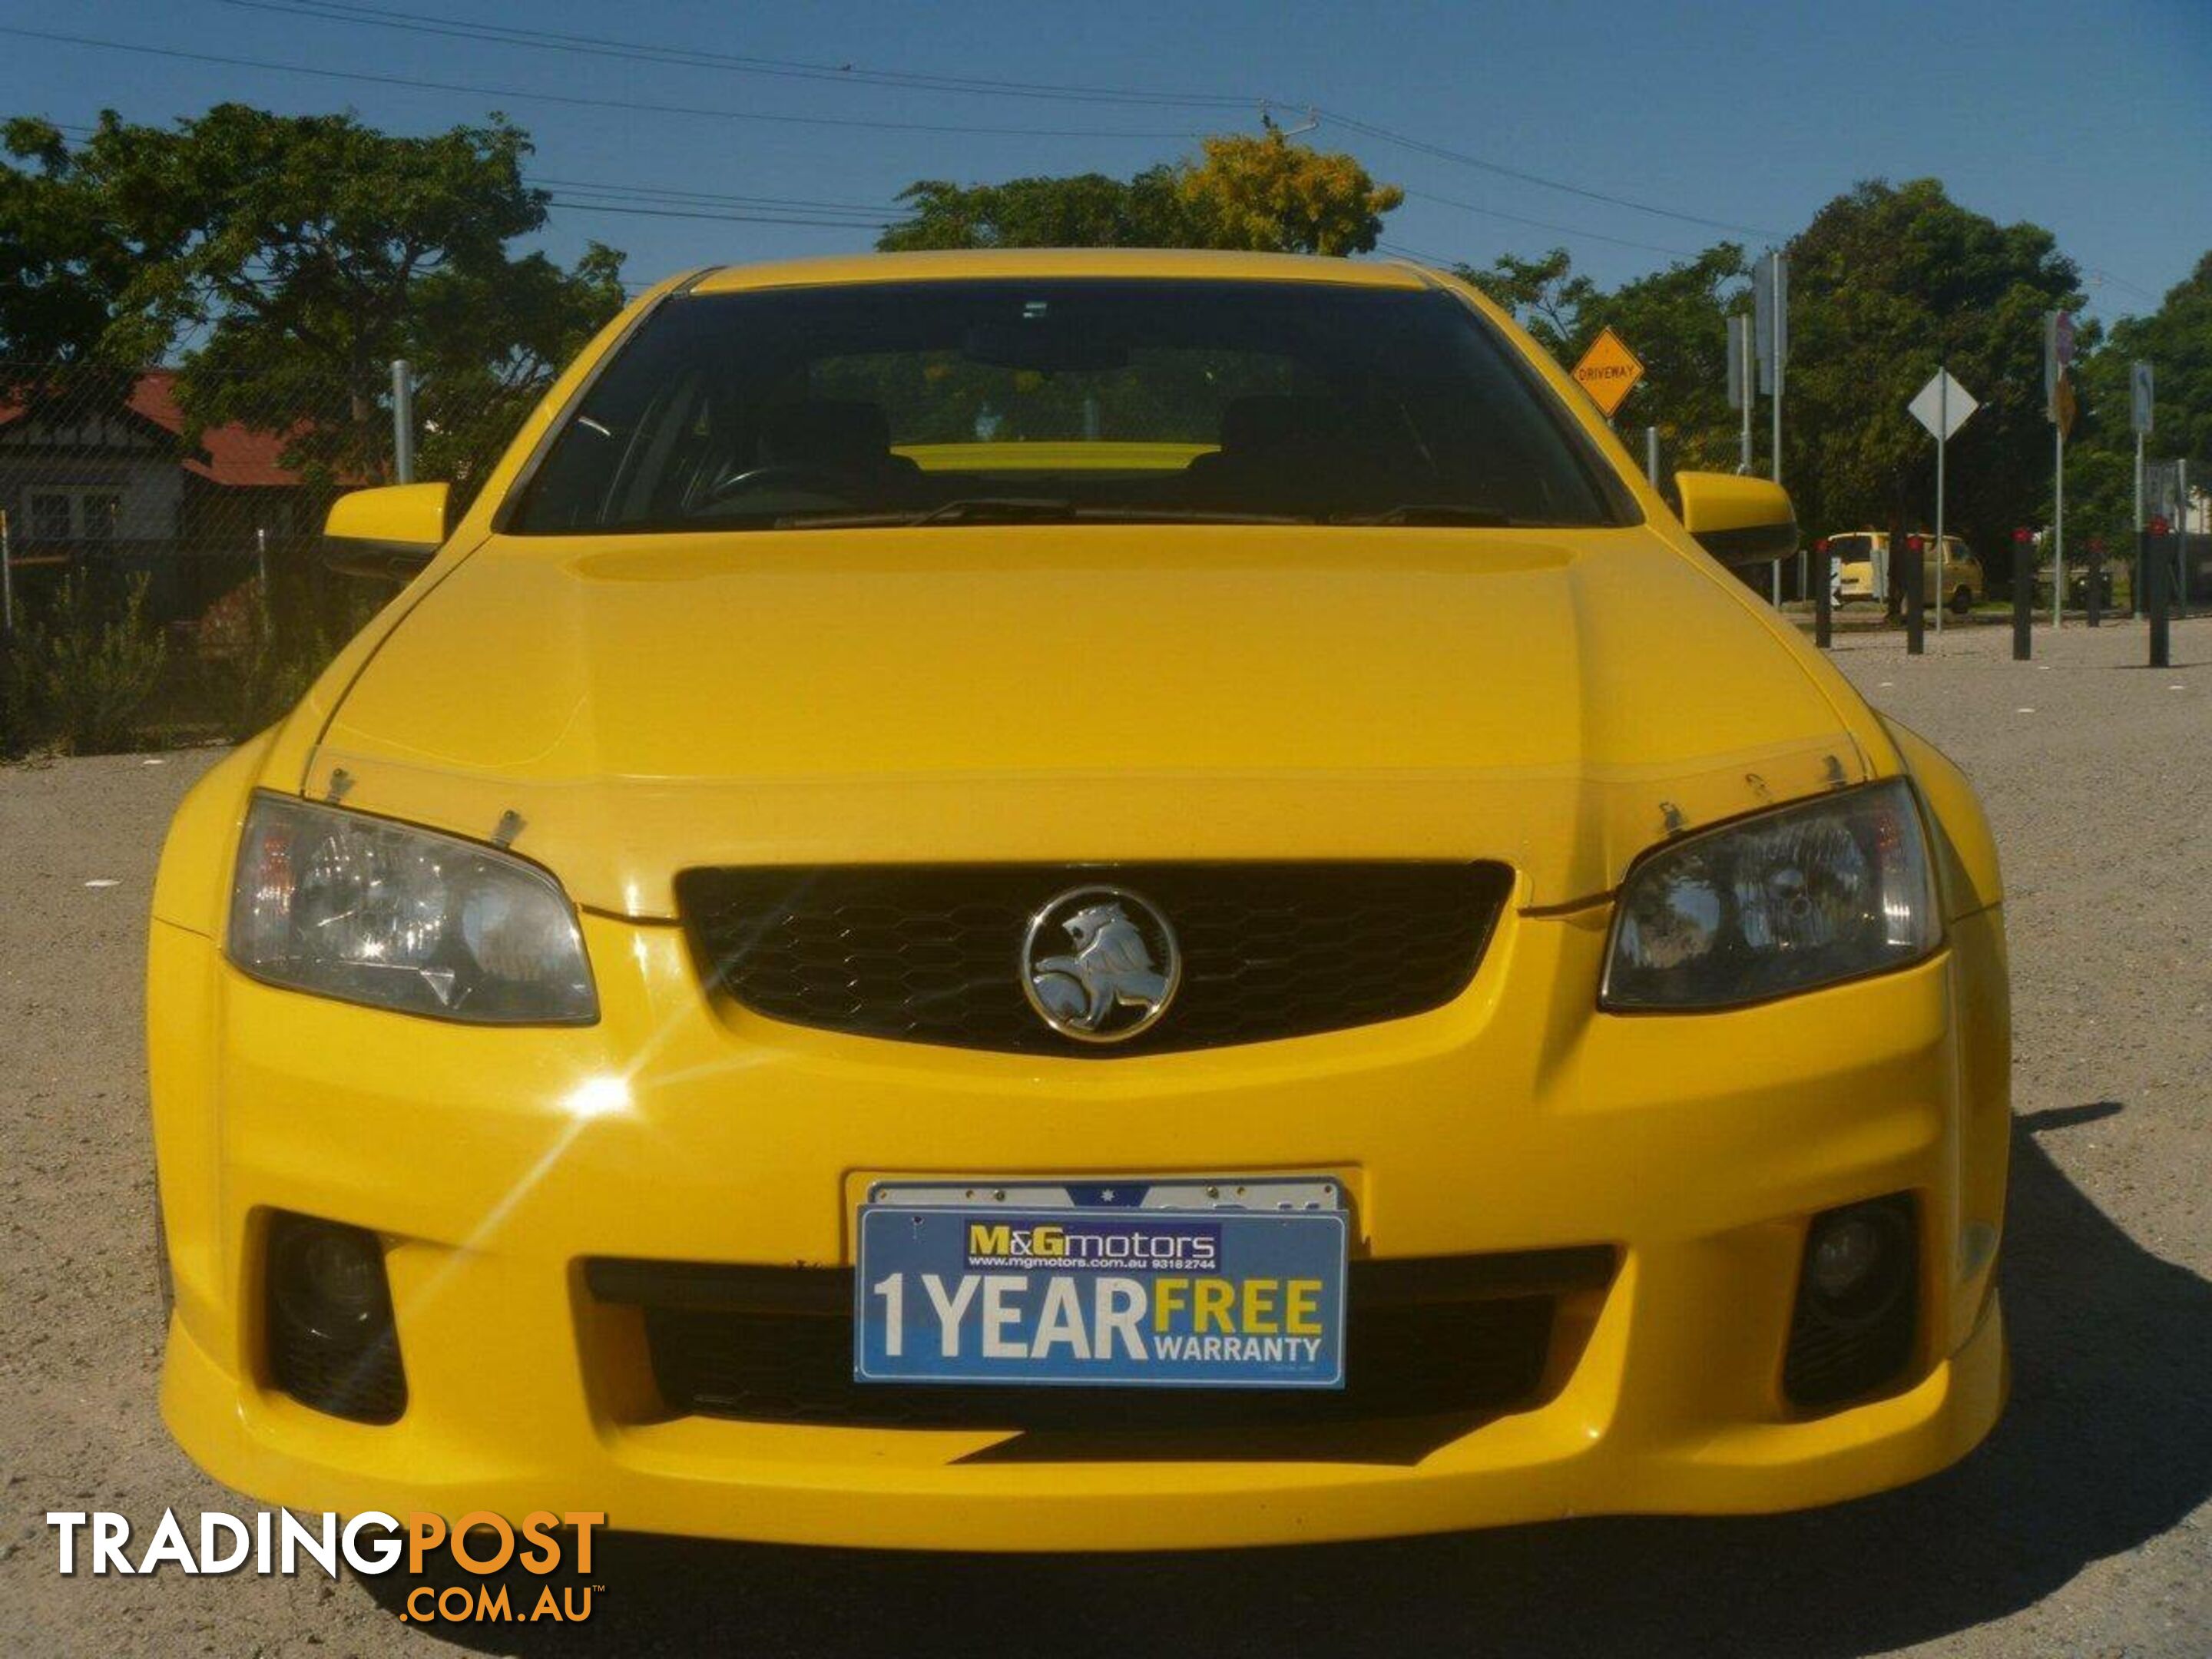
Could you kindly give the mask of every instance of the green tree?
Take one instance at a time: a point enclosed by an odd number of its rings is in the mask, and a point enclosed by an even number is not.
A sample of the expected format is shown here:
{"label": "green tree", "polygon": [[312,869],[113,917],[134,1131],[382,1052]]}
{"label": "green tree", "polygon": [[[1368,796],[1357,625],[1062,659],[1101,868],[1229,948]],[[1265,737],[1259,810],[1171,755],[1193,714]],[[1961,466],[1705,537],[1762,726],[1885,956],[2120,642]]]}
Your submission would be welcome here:
{"label": "green tree", "polygon": [[919,180],[900,193],[900,200],[909,204],[909,217],[884,229],[877,244],[884,251],[900,251],[1039,246],[1165,246],[1188,243],[1191,235],[1171,168],[1155,167],[1126,181],[1094,173],[1066,177],[1026,177],[996,184],[963,186],[945,180]]}
{"label": "green tree", "polygon": [[1556,247],[1535,260],[1507,253],[1484,270],[1461,264],[1455,271],[1504,309],[1560,362],[1571,364],[1579,354],[1575,343],[1583,338],[1581,311],[1601,293],[1590,278],[1573,272],[1571,257],[1565,247]]}
{"label": "green tree", "polygon": [[1384,216],[1403,199],[1396,186],[1378,185],[1352,157],[1298,145],[1272,126],[1261,135],[1207,137],[1197,159],[1148,168],[1126,181],[1094,173],[1066,177],[1024,177],[997,184],[960,185],[946,180],[920,180],[901,193],[909,216],[881,234],[877,246],[884,251],[1036,246],[1169,246],[1338,254],[1372,251]]}
{"label": "green tree", "polygon": [[[550,384],[623,303],[621,253],[593,242],[572,267],[565,269],[541,253],[532,253],[487,270],[450,269],[434,273],[418,286],[404,333],[404,354],[415,367],[419,384],[416,407],[422,428],[417,468],[425,477],[450,480],[465,488],[477,485]],[[487,322],[495,322],[495,350],[484,350]]]}
{"label": "green tree", "polygon": [[179,383],[179,401],[197,425],[286,419],[293,433],[287,459],[331,476],[377,474],[388,465],[388,422],[382,408],[393,357],[416,359],[433,387],[449,383],[457,392],[544,383],[562,356],[619,304],[618,257],[595,244],[574,270],[563,271],[540,255],[512,256],[507,244],[544,224],[546,197],[521,181],[528,138],[502,118],[425,137],[393,137],[343,115],[289,117],[228,103],[167,129],[127,124],[109,111],[86,143],[68,152],[17,132],[33,153],[51,223],[94,222],[129,252],[129,276],[99,301],[107,315],[93,349],[111,362],[132,366],[161,359],[181,341],[193,343]]}
{"label": "green tree", "polygon": [[43,365],[69,365],[90,362],[116,314],[120,295],[133,276],[141,251],[106,219],[94,195],[76,185],[76,167],[61,131],[46,120],[19,117],[0,128],[0,148],[10,160],[0,161],[0,361]]}
{"label": "green tree", "polygon": [[1656,424],[1668,470],[1734,470],[1739,459],[1738,418],[1726,405],[1727,317],[1746,303],[1747,269],[1741,246],[1724,242],[1608,292],[1574,270],[1567,251],[1557,247],[1539,260],[1504,255],[1486,270],[1461,267],[1460,273],[1506,308],[1563,364],[1572,365],[1605,327],[1610,326],[1644,364],[1645,374],[1615,417],[1623,429]]}
{"label": "green tree", "polygon": [[1581,308],[1583,337],[1577,342],[1577,354],[1608,325],[1644,362],[1645,374],[1617,416],[1624,425],[1656,425],[1663,454],[1668,470],[1734,471],[1740,461],[1740,416],[1726,405],[1727,317],[1748,304],[1747,269],[1741,246],[1724,242],[1595,298]]}
{"label": "green tree", "polygon": [[2075,544],[2075,533],[2100,535],[2115,553],[2125,549],[2133,528],[2134,457],[2130,367],[2135,361],[2148,361],[2154,373],[2154,430],[2145,447],[2152,458],[2182,457],[2212,470],[2212,252],[2206,252],[2188,277],[2168,291],[2156,312],[2116,320],[2101,344],[2078,365],[2084,419],[2069,452],[2068,471],[2069,545]]}
{"label": "green tree", "polygon": [[2041,356],[2043,313],[2081,305],[2077,267],[2057,252],[2053,234],[2030,222],[2003,225],[1952,202],[1936,179],[1868,183],[1827,204],[1790,245],[1791,341],[1786,386],[1784,475],[1808,532],[1932,523],[1935,445],[1905,406],[1939,365],[1946,365],[1983,405],[1949,445],[1948,524],[1989,557],[2049,495],[2053,434],[2044,413]]}
{"label": "green tree", "polygon": [[1202,246],[1223,249],[1341,256],[1373,251],[1382,230],[1383,216],[1403,203],[1402,189],[1376,183],[1358,161],[1341,152],[1322,152],[1292,142],[1270,122],[1261,134],[1212,136],[1201,140],[1201,160],[1179,169],[1175,178],[1179,194]]}

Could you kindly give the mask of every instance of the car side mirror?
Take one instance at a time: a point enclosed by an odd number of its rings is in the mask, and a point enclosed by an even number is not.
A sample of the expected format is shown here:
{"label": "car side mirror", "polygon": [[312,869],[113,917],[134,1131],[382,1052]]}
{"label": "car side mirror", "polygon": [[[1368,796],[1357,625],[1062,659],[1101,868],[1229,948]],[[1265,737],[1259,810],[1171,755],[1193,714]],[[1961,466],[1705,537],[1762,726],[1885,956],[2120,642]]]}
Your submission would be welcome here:
{"label": "car side mirror", "polygon": [[1682,524],[1708,553],[1724,564],[1733,567],[1769,562],[1793,556],[1797,550],[1798,531],[1792,505],[1785,489],[1771,481],[1733,474],[1683,471],[1675,475]]}
{"label": "car side mirror", "polygon": [[449,484],[437,483],[393,485],[359,489],[337,497],[328,511],[324,529],[325,564],[337,571],[404,583],[428,565],[448,536]]}

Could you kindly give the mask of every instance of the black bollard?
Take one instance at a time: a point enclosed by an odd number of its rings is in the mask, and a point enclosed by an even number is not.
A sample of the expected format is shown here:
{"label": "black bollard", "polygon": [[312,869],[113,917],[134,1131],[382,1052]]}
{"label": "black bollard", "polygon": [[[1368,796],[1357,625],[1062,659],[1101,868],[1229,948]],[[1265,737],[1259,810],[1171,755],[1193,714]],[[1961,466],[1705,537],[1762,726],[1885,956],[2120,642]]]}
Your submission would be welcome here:
{"label": "black bollard", "polygon": [[1833,568],[1827,543],[1824,538],[1816,547],[1818,569],[1814,574],[1816,588],[1814,598],[1815,646],[1823,650],[1831,648],[1832,637]]}
{"label": "black bollard", "polygon": [[2148,665],[2154,668],[2170,667],[2170,641],[2166,598],[2166,555],[2162,537],[2155,537],[2148,530],[2139,533],[2138,554],[2144,575],[2144,609],[2148,620]]}
{"label": "black bollard", "polygon": [[2014,534],[2011,582],[2013,623],[2013,659],[2019,661],[2029,661],[2032,653],[2032,628],[2033,584],[2033,551],[2028,532],[2023,530]]}
{"label": "black bollard", "polygon": [[1924,655],[1925,576],[1922,539],[1916,536],[1906,538],[1903,574],[1903,590],[1908,655]]}
{"label": "black bollard", "polygon": [[2089,545],[2088,557],[2085,567],[2086,594],[2086,623],[2092,629],[2100,627],[2102,616],[2101,586],[2105,568],[2105,556],[2101,542],[2093,542]]}

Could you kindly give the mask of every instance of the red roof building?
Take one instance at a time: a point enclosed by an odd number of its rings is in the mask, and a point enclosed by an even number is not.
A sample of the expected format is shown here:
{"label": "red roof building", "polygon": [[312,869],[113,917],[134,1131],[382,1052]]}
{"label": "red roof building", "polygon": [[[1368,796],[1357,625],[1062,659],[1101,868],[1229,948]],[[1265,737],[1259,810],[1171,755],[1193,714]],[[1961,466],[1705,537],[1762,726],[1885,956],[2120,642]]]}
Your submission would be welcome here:
{"label": "red roof building", "polygon": [[100,392],[0,394],[0,500],[10,562],[18,571],[100,563],[149,575],[155,609],[169,616],[185,615],[235,583],[271,546],[306,537],[317,529],[324,499],[280,459],[296,423],[260,428],[235,423],[209,428],[191,441],[175,395],[177,370],[143,371],[120,403]]}

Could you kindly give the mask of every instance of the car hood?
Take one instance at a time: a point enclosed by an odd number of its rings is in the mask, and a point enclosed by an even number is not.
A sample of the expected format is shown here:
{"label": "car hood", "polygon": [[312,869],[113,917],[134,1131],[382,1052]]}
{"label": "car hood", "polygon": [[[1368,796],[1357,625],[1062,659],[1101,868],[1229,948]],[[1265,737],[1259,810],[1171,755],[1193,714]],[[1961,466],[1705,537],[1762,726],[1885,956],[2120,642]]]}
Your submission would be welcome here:
{"label": "car hood", "polygon": [[339,770],[347,805],[485,839],[509,812],[515,848],[552,867],[584,906],[638,917],[672,915],[674,874],[701,864],[1305,858],[1501,858],[1521,872],[1522,904],[1571,904],[1611,890],[1631,858],[1668,833],[1868,776],[1855,698],[1737,581],[1648,528],[1565,532],[1089,526],[824,531],[599,539],[499,538],[439,567],[335,701],[303,782],[319,796]]}

